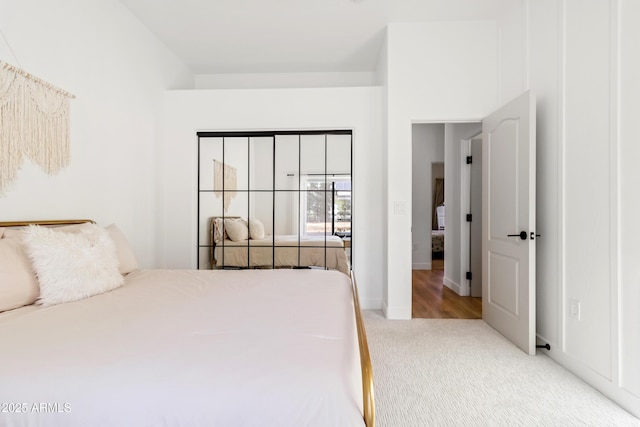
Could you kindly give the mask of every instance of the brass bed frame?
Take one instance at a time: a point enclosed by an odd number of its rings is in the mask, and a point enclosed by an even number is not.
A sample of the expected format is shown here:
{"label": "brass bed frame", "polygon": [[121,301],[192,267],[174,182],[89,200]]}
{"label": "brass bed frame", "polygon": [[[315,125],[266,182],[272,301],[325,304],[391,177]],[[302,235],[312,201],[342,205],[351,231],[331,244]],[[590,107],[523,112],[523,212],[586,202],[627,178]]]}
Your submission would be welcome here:
{"label": "brass bed frame", "polygon": [[[361,311],[355,274],[351,270],[351,280],[353,300],[360,356],[363,398],[363,419],[367,427],[375,427],[375,410],[374,387],[373,374],[371,361],[367,338]],[[56,226],[71,225],[85,223],[95,223],[95,221],[88,219],[73,219],[71,220],[46,220],[18,221],[0,222],[0,227],[18,227],[31,225]]]}
{"label": "brass bed frame", "polygon": [[95,221],[87,219],[72,219],[70,220],[44,220],[22,221],[16,221],[0,222],[0,227],[19,227],[31,225],[56,226],[68,225],[72,225],[86,223],[95,223]]}

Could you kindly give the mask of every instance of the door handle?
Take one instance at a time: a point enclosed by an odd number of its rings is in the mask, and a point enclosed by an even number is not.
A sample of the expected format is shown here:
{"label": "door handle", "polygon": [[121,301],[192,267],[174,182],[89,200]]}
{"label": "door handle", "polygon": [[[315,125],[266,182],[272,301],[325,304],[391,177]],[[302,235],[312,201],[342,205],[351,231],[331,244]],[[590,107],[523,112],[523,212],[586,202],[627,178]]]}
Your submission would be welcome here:
{"label": "door handle", "polygon": [[510,234],[506,236],[511,237],[520,237],[521,240],[527,240],[528,236],[526,231],[522,231],[518,234]]}

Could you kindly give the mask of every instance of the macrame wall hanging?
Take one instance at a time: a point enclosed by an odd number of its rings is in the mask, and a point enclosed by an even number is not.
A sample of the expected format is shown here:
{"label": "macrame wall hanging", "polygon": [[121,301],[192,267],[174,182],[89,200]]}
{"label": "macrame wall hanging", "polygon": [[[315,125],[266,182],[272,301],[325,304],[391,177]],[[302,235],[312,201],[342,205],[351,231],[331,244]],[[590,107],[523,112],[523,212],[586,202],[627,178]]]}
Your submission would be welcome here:
{"label": "macrame wall hanging", "polygon": [[0,61],[0,196],[13,181],[25,157],[30,159],[44,170],[48,174],[54,174],[68,164],[70,155],[69,99],[75,96],[10,64]]}
{"label": "macrame wall hanging", "polygon": [[228,212],[232,200],[237,195],[237,169],[233,167],[216,160],[214,160],[214,190],[216,198],[220,198],[224,193],[223,204],[225,213]]}

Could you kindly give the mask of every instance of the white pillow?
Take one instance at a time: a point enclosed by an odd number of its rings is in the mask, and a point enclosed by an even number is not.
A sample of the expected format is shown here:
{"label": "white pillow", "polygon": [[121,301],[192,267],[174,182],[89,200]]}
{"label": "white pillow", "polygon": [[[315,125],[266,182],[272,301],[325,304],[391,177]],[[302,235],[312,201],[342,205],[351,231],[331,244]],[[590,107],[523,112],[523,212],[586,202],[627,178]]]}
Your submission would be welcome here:
{"label": "white pillow", "polygon": [[29,260],[19,239],[17,238],[4,238],[0,240],[0,312],[32,304],[35,302],[38,297],[39,291],[37,281]]}
{"label": "white pillow", "polygon": [[78,300],[109,291],[119,287],[125,282],[118,269],[118,261],[115,244],[106,230],[94,224],[88,224],[76,232],[69,233],[45,227],[31,226],[24,232],[23,240],[37,277],[40,289],[40,296],[37,303],[46,306]]}
{"label": "white pillow", "polygon": [[244,220],[240,219],[224,219],[224,229],[228,236],[230,240],[235,241],[240,241],[249,239],[249,234],[247,224]]}
{"label": "white pillow", "polygon": [[259,220],[254,218],[249,218],[249,228],[250,238],[255,240],[264,239],[265,237],[265,231],[263,223]]}
{"label": "white pillow", "polygon": [[117,257],[119,262],[119,270],[121,274],[125,275],[133,271],[138,269],[137,261],[134,253],[128,241],[116,224],[109,224],[105,229],[115,244]]}
{"label": "white pillow", "polygon": [[22,234],[26,227],[18,227],[14,228],[6,227],[3,232],[2,238],[21,238]]}

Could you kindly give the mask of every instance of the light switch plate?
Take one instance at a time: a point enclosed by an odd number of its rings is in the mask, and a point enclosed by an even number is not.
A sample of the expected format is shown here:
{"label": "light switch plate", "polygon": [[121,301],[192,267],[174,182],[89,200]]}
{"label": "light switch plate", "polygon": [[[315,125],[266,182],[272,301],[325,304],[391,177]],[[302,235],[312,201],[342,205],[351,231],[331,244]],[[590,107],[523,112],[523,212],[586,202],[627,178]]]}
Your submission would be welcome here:
{"label": "light switch plate", "polygon": [[395,201],[394,204],[394,214],[406,214],[407,212],[407,202],[403,201]]}
{"label": "light switch plate", "polygon": [[580,320],[581,314],[581,305],[579,300],[573,298],[569,300],[569,313],[570,317],[576,320]]}

